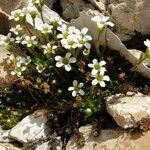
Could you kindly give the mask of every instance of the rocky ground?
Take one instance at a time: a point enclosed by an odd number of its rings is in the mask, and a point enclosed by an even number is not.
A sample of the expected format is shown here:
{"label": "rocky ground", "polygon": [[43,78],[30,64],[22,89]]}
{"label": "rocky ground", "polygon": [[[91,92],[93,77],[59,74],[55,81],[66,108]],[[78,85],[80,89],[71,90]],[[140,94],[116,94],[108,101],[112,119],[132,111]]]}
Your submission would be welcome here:
{"label": "rocky ground", "polygon": [[[59,15],[67,22],[80,28],[87,26],[94,39],[99,35],[93,30],[95,27],[90,20],[90,17],[94,15],[109,15],[116,28],[112,31],[108,29],[107,32],[108,47],[120,53],[125,59],[131,63],[136,62],[140,56],[140,54],[144,49],[144,47],[138,43],[142,43],[146,38],[150,37],[150,5],[149,0],[126,0],[122,1],[114,0],[66,0],[47,0],[45,8],[45,22],[51,15]],[[138,92],[129,92],[126,94],[115,94],[112,96],[107,98],[105,103],[107,111],[117,124],[119,128],[111,129],[103,129],[96,138],[93,134],[92,125],[87,125],[79,128],[81,135],[73,135],[66,145],[66,150],[114,150],[112,149],[121,150],[149,150],[150,146],[149,140],[150,138],[150,120],[148,119],[150,116],[150,90],[148,87],[146,94]],[[12,129],[5,131],[1,129],[0,132],[0,150],[20,150],[24,145],[24,150],[29,149],[25,147],[27,143],[31,143],[35,150],[47,150],[51,148],[60,150],[64,143],[61,143],[60,137],[54,135],[50,135],[51,130],[47,124],[47,115],[34,115],[39,114],[44,110],[40,110],[26,117],[14,127]],[[12,10],[25,6],[27,4],[27,0],[14,0],[10,1],[0,0],[0,19],[2,23],[0,25],[0,34],[7,34],[11,24],[8,20],[8,16]],[[0,64],[1,62],[0,71],[0,91],[6,90],[8,88],[12,85],[13,80],[9,80],[13,78],[5,72],[3,68],[5,67],[4,61],[7,57],[7,52],[5,47],[0,47]],[[147,79],[150,79],[150,59],[138,66],[138,72]],[[134,132],[132,129],[140,128],[147,132],[142,134],[139,132]],[[101,45],[106,46],[105,37],[105,32],[101,39]],[[47,137],[48,137],[50,142],[54,140],[55,144],[50,146]],[[148,80],[147,86],[150,86],[149,80]],[[37,142],[41,138],[41,143]],[[36,22],[37,25],[40,22]],[[52,137],[57,137],[56,139]]]}

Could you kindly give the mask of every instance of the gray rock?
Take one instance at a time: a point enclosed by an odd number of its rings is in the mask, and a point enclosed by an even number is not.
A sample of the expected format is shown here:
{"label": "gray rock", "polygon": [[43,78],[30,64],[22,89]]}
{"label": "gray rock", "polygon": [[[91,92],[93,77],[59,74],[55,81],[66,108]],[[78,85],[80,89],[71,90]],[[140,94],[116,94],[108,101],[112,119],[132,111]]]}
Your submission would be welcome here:
{"label": "gray rock", "polygon": [[0,128],[0,143],[5,143],[14,141],[14,140],[9,138],[9,134],[10,130],[1,130]]}
{"label": "gray rock", "polygon": [[17,147],[10,143],[0,143],[0,150],[21,150],[21,148]]}
{"label": "gray rock", "polygon": [[118,129],[112,130],[101,130],[101,132],[99,136],[97,137],[93,137],[93,135],[92,126],[88,125],[90,126],[86,125],[88,126],[82,127],[79,129],[80,131],[83,135],[85,139],[85,144],[84,146],[80,148],[77,145],[78,140],[79,142],[79,138],[75,136],[71,137],[67,145],[66,150],[149,150],[150,146],[150,141],[149,143],[150,135],[150,131],[145,133],[142,136],[140,133],[134,134],[130,134],[129,132],[122,130]]}
{"label": "gray rock", "polygon": [[97,0],[99,1],[95,0],[87,0],[90,2],[101,12],[105,12],[106,10],[106,6],[105,8],[106,2],[105,0]]}
{"label": "gray rock", "polygon": [[122,41],[126,41],[131,39],[135,34],[135,31],[139,32],[145,35],[146,34],[150,34],[150,20],[149,22],[150,16],[150,4],[149,0],[111,0],[108,7],[108,12],[112,19],[115,24],[116,28],[116,33]]}
{"label": "gray rock", "polygon": [[54,145],[56,144],[50,145],[50,143],[48,142],[46,142],[42,144],[37,146],[36,149],[37,150],[49,150],[50,148],[50,147],[54,150],[61,150],[61,145]]}
{"label": "gray rock", "polygon": [[150,96],[147,96],[140,93],[135,94],[135,93],[128,92],[127,95],[119,94],[117,94],[108,98],[107,97],[106,104],[106,108],[108,112],[114,119],[119,126],[126,129],[127,128],[136,127],[138,121],[139,121],[143,118],[145,118],[150,117]]}
{"label": "gray rock", "polygon": [[[23,143],[31,142],[35,140],[41,139],[42,137],[45,138],[47,137],[50,131],[50,129],[48,125],[46,124],[48,119],[47,118],[46,116],[42,116],[38,117],[34,116],[34,114],[33,114],[31,115],[30,115],[26,117],[14,127],[10,130],[10,136],[11,138]],[[43,110],[38,110],[40,111],[36,111],[36,113],[39,113]]]}
{"label": "gray rock", "polygon": [[79,17],[79,15],[80,1],[78,0],[61,0],[61,5],[63,9],[63,13],[62,14],[65,19],[70,19]]}

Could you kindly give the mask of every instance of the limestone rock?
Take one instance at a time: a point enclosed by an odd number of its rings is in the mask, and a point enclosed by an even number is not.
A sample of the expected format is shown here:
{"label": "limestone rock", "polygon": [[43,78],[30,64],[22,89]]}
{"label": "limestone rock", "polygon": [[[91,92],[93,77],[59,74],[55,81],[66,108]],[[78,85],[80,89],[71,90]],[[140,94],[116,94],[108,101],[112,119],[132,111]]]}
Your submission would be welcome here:
{"label": "limestone rock", "polygon": [[101,12],[105,12],[106,9],[105,4],[106,3],[105,0],[97,0],[99,1],[95,0],[87,0],[90,2]]}
{"label": "limestone rock", "polygon": [[150,16],[150,5],[149,0],[118,0],[111,0],[108,6],[108,12],[111,17],[113,22],[115,23],[116,31],[115,33],[118,35],[121,40],[125,41],[129,40],[135,35],[135,31],[139,32],[145,35],[146,34],[150,34],[150,20],[149,22]]}
{"label": "limestone rock", "polygon": [[36,149],[37,150],[49,150],[50,148],[56,150],[61,150],[61,146],[60,145],[58,146],[54,145],[56,144],[50,145],[49,142],[46,142],[42,144],[37,146]]}
{"label": "limestone rock", "polygon": [[140,93],[135,94],[135,93],[128,92],[127,95],[117,94],[108,98],[107,97],[106,104],[106,108],[108,112],[114,119],[120,127],[127,128],[136,127],[137,122],[144,118],[150,117],[150,96],[147,96]]}
{"label": "limestone rock", "polygon": [[[48,119],[47,118],[47,117],[43,115],[43,116],[38,117],[34,116],[34,114],[33,114],[31,115],[30,115],[26,117],[14,127],[10,130],[10,136],[11,138],[23,143],[25,143],[40,139],[43,137],[43,138],[47,137],[50,131],[50,129],[48,125],[46,124]],[[40,110],[35,113],[39,113],[43,110]]]}
{"label": "limestone rock", "polygon": [[100,135],[99,136],[94,138],[92,135],[92,131],[91,126],[84,126],[86,127],[82,127],[79,129],[80,131],[83,135],[85,139],[85,146],[81,148],[80,149],[77,145],[77,140],[76,136],[71,137],[71,138],[68,143],[67,146],[66,150],[149,150],[150,146],[149,140],[150,138],[150,131],[141,135],[140,133],[135,134],[131,134],[126,131],[120,130],[121,129],[111,130],[102,130]]}
{"label": "limestone rock", "polygon": [[9,143],[0,143],[0,150],[21,150],[21,148],[19,148]]}
{"label": "limestone rock", "polygon": [[61,5],[63,9],[63,13],[62,14],[65,19],[70,19],[79,17],[79,15],[80,1],[78,0],[61,0]]}
{"label": "limestone rock", "polygon": [[3,130],[0,129],[0,143],[12,142],[13,140],[9,138],[9,134],[10,130],[5,130],[7,131]]}

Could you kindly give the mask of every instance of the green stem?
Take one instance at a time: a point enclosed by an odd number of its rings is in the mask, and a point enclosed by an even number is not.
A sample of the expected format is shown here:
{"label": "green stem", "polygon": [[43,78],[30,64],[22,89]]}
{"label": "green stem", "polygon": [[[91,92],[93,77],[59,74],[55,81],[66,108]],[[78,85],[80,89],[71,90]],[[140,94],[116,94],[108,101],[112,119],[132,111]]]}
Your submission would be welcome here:
{"label": "green stem", "polygon": [[102,31],[98,30],[98,37],[95,45],[96,51],[99,57],[100,57],[99,44],[100,46],[100,38],[101,32]]}
{"label": "green stem", "polygon": [[42,6],[41,9],[40,13],[43,24],[45,23],[44,20],[42,9]]}

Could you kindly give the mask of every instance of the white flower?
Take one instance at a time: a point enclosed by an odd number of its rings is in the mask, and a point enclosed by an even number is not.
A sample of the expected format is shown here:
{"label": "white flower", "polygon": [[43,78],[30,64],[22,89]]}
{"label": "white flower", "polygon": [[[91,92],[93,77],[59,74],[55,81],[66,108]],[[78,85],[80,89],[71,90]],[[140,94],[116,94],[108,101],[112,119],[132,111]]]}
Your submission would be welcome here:
{"label": "white flower", "polygon": [[42,73],[45,69],[45,67],[41,64],[37,64],[36,68],[39,73]]}
{"label": "white flower", "polygon": [[91,44],[87,41],[91,41],[92,40],[91,36],[87,35],[86,35],[88,31],[88,28],[83,28],[81,31],[77,29],[74,30],[74,32],[77,36],[78,38],[78,42],[77,46],[80,48],[84,46],[88,49],[92,48],[91,47]]}
{"label": "white flower", "polygon": [[67,27],[67,25],[66,24],[62,24],[61,26],[56,29],[61,32],[61,33],[57,35],[57,38],[62,39],[67,39],[68,35],[73,34],[73,32],[75,28],[74,26]]}
{"label": "white flower", "polygon": [[63,67],[61,66],[65,67],[66,72],[67,71],[70,71],[71,69],[71,65],[69,64],[74,63],[76,62],[76,58],[72,57],[71,58],[71,53],[69,52],[67,53],[66,54],[64,58],[60,56],[56,56],[55,59],[57,61],[58,61],[56,64],[57,67]]}
{"label": "white flower", "polygon": [[14,33],[16,35],[20,34],[19,33],[19,30],[20,32],[23,28],[19,25],[15,25],[17,26],[15,28],[11,28],[10,31]]}
{"label": "white flower", "polygon": [[25,64],[23,65],[28,65],[31,61],[31,60],[30,56],[25,57],[27,58],[23,57],[21,58],[20,63]]}
{"label": "white flower", "polygon": [[62,39],[61,42],[62,46],[66,49],[73,49],[71,48],[75,49],[77,46],[78,40],[76,35],[72,34],[68,36],[67,39]]}
{"label": "white flower", "polygon": [[26,67],[25,66],[21,66],[21,64],[17,63],[15,70],[11,72],[11,75],[17,75],[19,78],[22,74],[22,72],[26,70]]}
{"label": "white flower", "polygon": [[27,7],[27,13],[29,13],[34,19],[38,13],[38,12],[37,8],[32,4],[34,3],[29,3]]}
{"label": "white flower", "polygon": [[56,28],[60,25],[62,24],[62,19],[61,21],[60,17],[51,17],[50,19],[50,23],[54,26],[52,27],[56,27]]}
{"label": "white flower", "polygon": [[10,20],[14,19],[12,20],[18,21],[24,18],[25,14],[24,13],[21,9],[16,9],[18,10],[15,10],[11,12],[11,16],[9,18]]}
{"label": "white flower", "polygon": [[92,85],[97,85],[98,83],[101,87],[105,87],[105,85],[106,85],[104,81],[109,81],[110,80],[109,76],[105,75],[101,73],[98,73],[98,74],[91,76],[95,78],[92,82]]}
{"label": "white flower", "polygon": [[33,37],[27,36],[25,36],[24,40],[22,42],[23,45],[27,45],[27,47],[32,47],[33,45],[37,45],[38,42],[34,39],[36,39],[36,36],[31,36]]}
{"label": "white flower", "polygon": [[17,36],[15,40],[16,40],[15,43],[21,43],[23,41],[23,37],[19,37]]}
{"label": "white flower", "polygon": [[57,47],[56,45],[52,46],[51,46],[49,42],[47,45],[43,45],[41,46],[44,50],[44,54],[52,54],[50,53],[55,54],[55,49],[56,51]]}
{"label": "white flower", "polygon": [[11,33],[7,33],[9,34],[7,36],[3,36],[3,34],[0,38],[0,45],[7,46],[9,45],[9,43],[14,41],[14,38],[11,38]]}
{"label": "white flower", "polygon": [[149,49],[150,47],[150,40],[146,39],[148,40],[144,41],[145,47],[146,45]]}
{"label": "white flower", "polygon": [[97,27],[100,29],[102,29],[107,26],[109,26],[113,27],[115,25],[113,23],[108,21],[109,19],[109,17],[105,16],[93,16],[95,17],[91,18],[91,20],[97,23]]}
{"label": "white flower", "polygon": [[106,63],[107,62],[103,61],[98,62],[97,59],[93,59],[93,61],[91,62],[94,62],[87,65],[91,68],[93,68],[91,74],[94,75],[95,75],[99,72],[103,74],[104,74],[105,70],[106,71],[105,67],[103,67]]}
{"label": "white flower", "polygon": [[43,24],[37,29],[40,30],[43,34],[47,34],[52,32],[52,30],[53,26],[47,24]]}
{"label": "white flower", "polygon": [[82,96],[86,93],[80,88],[82,88],[84,84],[83,83],[79,83],[79,86],[77,80],[74,80],[73,82],[73,86],[68,88],[68,91],[73,91],[72,94],[73,98],[74,97],[78,94],[82,95]]}

